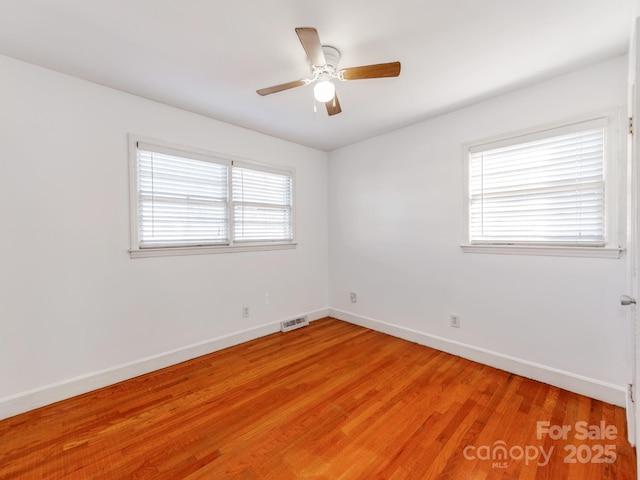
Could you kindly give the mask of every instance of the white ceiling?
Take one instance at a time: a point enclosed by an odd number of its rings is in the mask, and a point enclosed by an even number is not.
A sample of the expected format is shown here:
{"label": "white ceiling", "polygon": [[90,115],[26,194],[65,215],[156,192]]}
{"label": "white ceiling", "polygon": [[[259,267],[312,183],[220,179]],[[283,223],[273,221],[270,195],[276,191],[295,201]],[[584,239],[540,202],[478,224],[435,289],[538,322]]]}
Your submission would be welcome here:
{"label": "white ceiling", "polygon": [[[15,58],[264,133],[327,151],[465,106],[466,105],[627,52],[634,0],[135,0],[0,0],[0,53]],[[399,60],[402,64],[401,77],[337,83],[343,113],[329,118],[321,104],[315,114],[311,85],[263,97],[256,94],[256,89],[310,76],[305,54],[293,28],[301,26],[316,26],[323,44],[333,45],[342,52],[340,68]]]}

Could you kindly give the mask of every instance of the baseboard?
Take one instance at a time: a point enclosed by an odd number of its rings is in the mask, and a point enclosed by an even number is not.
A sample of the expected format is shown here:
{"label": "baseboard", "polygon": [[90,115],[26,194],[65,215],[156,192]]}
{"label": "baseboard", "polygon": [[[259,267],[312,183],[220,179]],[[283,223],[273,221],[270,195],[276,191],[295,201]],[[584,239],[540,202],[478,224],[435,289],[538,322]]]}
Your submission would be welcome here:
{"label": "baseboard", "polygon": [[[214,338],[184,347],[103,370],[91,373],[9,396],[0,399],[0,419],[6,418],[85,393],[189,360],[232,346],[280,331],[280,320],[255,327]],[[292,315],[282,321],[306,315],[310,322],[326,317],[330,311],[326,308],[304,313]]]}
{"label": "baseboard", "polygon": [[612,404],[625,408],[626,400],[626,387],[608,383],[526,360],[455,341],[386,322],[340,310],[329,308],[329,315],[338,319],[426,346],[519,375]]}

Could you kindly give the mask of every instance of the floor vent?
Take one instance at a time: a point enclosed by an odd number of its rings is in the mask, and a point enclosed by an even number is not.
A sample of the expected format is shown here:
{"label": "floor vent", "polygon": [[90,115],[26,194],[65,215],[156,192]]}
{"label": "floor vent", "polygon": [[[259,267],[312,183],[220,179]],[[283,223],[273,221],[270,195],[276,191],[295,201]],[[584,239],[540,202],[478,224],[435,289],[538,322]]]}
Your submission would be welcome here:
{"label": "floor vent", "polygon": [[306,316],[298,318],[281,322],[281,331],[284,332],[290,331],[302,327],[307,326],[309,323]]}

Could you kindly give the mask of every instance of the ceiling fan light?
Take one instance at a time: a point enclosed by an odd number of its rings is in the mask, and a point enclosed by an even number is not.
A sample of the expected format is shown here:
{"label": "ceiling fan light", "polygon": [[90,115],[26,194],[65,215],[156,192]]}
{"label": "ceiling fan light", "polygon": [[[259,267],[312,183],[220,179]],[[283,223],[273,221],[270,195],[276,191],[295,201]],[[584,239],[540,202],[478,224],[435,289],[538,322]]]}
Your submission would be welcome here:
{"label": "ceiling fan light", "polygon": [[314,87],[314,95],[315,99],[319,102],[325,103],[333,99],[335,94],[335,87],[333,83],[327,80],[323,80],[316,83]]}

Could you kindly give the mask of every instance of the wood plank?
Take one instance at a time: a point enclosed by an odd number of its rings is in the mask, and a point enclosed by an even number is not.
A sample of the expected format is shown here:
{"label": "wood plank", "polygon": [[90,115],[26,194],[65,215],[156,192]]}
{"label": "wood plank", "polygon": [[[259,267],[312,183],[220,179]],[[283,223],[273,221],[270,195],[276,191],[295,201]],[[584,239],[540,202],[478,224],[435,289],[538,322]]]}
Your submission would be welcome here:
{"label": "wood plank", "polygon": [[[635,453],[626,440],[624,409],[334,319],[323,319],[299,330],[271,335],[5,420],[0,422],[0,479],[54,478],[181,479],[361,479],[565,479],[635,480]],[[615,439],[576,440],[575,424],[582,421],[589,425],[614,426],[619,433]],[[537,421],[556,427],[567,425],[573,429],[565,439],[537,438]],[[553,450],[547,465],[538,465],[539,459],[516,458],[526,448]],[[617,455],[614,463],[596,463],[591,460],[605,444]],[[492,448],[502,445],[512,449],[503,463],[491,458]],[[565,463],[570,448],[580,449],[582,456],[574,463]]]}

